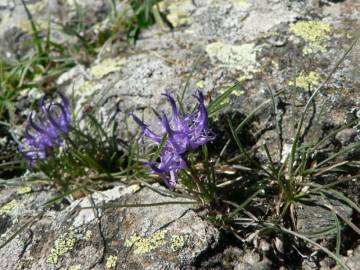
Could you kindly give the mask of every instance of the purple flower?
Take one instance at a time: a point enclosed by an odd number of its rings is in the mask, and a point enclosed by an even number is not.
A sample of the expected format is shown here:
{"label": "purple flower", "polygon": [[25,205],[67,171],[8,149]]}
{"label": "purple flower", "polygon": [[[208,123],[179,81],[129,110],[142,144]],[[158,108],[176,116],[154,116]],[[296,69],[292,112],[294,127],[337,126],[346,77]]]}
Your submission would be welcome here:
{"label": "purple flower", "polygon": [[63,140],[64,134],[68,133],[70,126],[71,114],[69,108],[69,102],[61,93],[57,93],[60,98],[60,102],[55,102],[53,99],[48,101],[49,97],[47,94],[40,99],[39,105],[40,111],[34,120],[33,113],[30,114],[27,122],[23,144],[17,148],[22,152],[23,157],[28,161],[29,168],[32,168],[37,160],[41,160],[45,159],[53,148],[63,145],[64,139]]}
{"label": "purple flower", "polygon": [[159,146],[166,135],[166,141],[160,153],[160,163],[150,162],[148,164],[153,171],[161,176],[167,186],[172,190],[176,184],[176,175],[179,170],[186,168],[186,162],[183,157],[186,152],[197,149],[198,147],[211,141],[215,138],[214,134],[208,130],[208,115],[207,110],[204,104],[204,98],[202,93],[199,90],[195,96],[199,103],[197,110],[188,115],[182,116],[179,112],[174,99],[168,94],[163,94],[167,99],[171,106],[172,110],[172,114],[169,120],[164,112],[160,115],[156,113],[161,126],[161,130],[158,134],[150,130],[148,125],[143,122],[136,116],[132,114],[133,118],[142,130],[144,137],[152,141]]}

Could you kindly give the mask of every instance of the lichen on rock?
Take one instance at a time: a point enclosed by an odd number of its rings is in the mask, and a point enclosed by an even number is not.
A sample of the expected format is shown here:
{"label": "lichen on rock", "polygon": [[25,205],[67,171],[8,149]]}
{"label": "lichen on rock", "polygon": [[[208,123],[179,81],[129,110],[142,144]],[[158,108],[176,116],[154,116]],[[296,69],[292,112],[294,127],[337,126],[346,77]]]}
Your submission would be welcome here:
{"label": "lichen on rock", "polygon": [[303,50],[304,55],[310,54],[316,51],[326,52],[326,42],[329,38],[331,31],[331,25],[327,23],[320,21],[300,21],[290,25],[290,32],[297,36],[302,38],[307,43]]}
{"label": "lichen on rock", "polygon": [[217,64],[224,67],[233,68],[240,70],[244,72],[244,74],[248,75],[257,71],[256,48],[254,43],[248,43],[240,45],[233,45],[221,42],[216,42],[210,44],[206,46],[206,51],[210,58],[211,62],[215,65]]}
{"label": "lichen on rock", "polygon": [[148,253],[161,246],[165,243],[165,236],[167,231],[165,230],[160,230],[146,237],[142,237],[135,233],[135,234],[131,235],[129,239],[125,241],[125,246],[128,247],[134,247],[134,253],[140,255]]}
{"label": "lichen on rock", "polygon": [[11,210],[15,208],[17,204],[17,201],[14,199],[4,205],[0,208],[0,216],[9,214],[11,211]]}
{"label": "lichen on rock", "polygon": [[41,0],[37,2],[32,4],[27,4],[27,7],[30,13],[32,14],[36,14],[40,12],[48,5],[48,1],[46,0]]}
{"label": "lichen on rock", "polygon": [[251,1],[245,0],[224,0],[226,1],[222,0],[212,0],[212,4],[220,4],[229,3],[235,6],[249,6],[251,5]]}
{"label": "lichen on rock", "polygon": [[47,262],[51,264],[57,264],[59,259],[59,257],[63,256],[64,254],[72,250],[76,242],[76,240],[72,233],[68,233],[70,234],[65,234],[56,239],[54,243],[54,247],[50,250],[50,253],[47,259]]}
{"label": "lichen on rock", "polygon": [[91,230],[87,230],[85,233],[84,238],[84,240],[89,241],[91,240],[93,236],[93,232]]}
{"label": "lichen on rock", "polygon": [[107,259],[106,262],[106,268],[109,269],[115,269],[115,268],[117,264],[117,260],[118,260],[117,256],[110,255]]}
{"label": "lichen on rock", "polygon": [[81,265],[79,264],[71,266],[70,266],[68,270],[81,270]]}
{"label": "lichen on rock", "polygon": [[[19,28],[26,33],[30,34],[34,34],[33,28],[30,20],[23,20],[19,22],[18,25]],[[44,20],[39,20],[35,22],[36,28],[39,32],[40,31],[48,29],[49,23],[48,21]]]}
{"label": "lichen on rock", "polygon": [[313,88],[319,86],[321,81],[321,78],[319,74],[313,71],[312,71],[308,73],[302,72],[295,78],[295,81],[291,81],[287,84],[290,86],[295,86],[300,88],[314,90]]}
{"label": "lichen on rock", "polygon": [[94,79],[100,79],[106,75],[113,72],[121,70],[120,69],[125,61],[123,58],[118,58],[120,57],[113,59],[112,58],[108,58],[104,60],[98,64],[92,66],[89,73],[93,76]]}
{"label": "lichen on rock", "polygon": [[17,193],[21,195],[29,193],[33,190],[32,189],[30,186],[23,186],[19,188],[17,192]]}
{"label": "lichen on rock", "polygon": [[173,27],[176,27],[188,25],[192,23],[191,13],[194,8],[194,7],[191,0],[175,0],[177,1],[162,2],[159,4],[161,12],[168,11],[168,13],[166,17]]}
{"label": "lichen on rock", "polygon": [[171,247],[172,251],[176,252],[177,251],[181,249],[185,244],[186,240],[184,236],[182,235],[173,235],[171,238]]}

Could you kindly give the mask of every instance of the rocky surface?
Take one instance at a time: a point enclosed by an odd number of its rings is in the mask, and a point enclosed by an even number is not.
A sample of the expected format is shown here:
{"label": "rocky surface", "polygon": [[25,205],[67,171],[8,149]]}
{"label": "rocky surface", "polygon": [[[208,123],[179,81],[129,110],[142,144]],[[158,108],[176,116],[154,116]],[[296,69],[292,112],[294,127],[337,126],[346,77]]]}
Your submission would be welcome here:
{"label": "rocky surface", "polygon": [[[351,251],[348,258],[344,258],[345,260],[345,261],[351,269],[359,269],[360,267],[360,251],[359,247],[355,250]],[[336,270],[340,270],[342,268],[338,267],[335,267]]]}
{"label": "rocky surface", "polygon": [[[162,195],[150,189],[137,186],[117,187],[103,192],[94,193],[89,197],[74,201],[68,206],[61,210],[51,209],[34,219],[32,225],[19,235],[0,251],[0,262],[3,269],[126,269],[179,269],[193,264],[205,253],[215,248],[219,240],[219,232],[207,222],[202,220],[191,208],[190,200],[176,199]],[[42,206],[50,197],[51,193],[43,191],[35,192],[28,189],[20,190],[1,190],[1,199],[4,203],[0,210],[0,225],[2,242],[9,237],[25,223],[40,213]],[[164,205],[157,205],[150,207],[121,207],[121,205],[154,204],[165,203]],[[111,208],[98,208],[97,213],[92,207],[93,203],[100,207],[112,204]],[[190,204],[176,204],[187,202]]]}
{"label": "rocky surface", "polygon": [[[186,91],[185,100],[190,100],[196,89],[202,90],[209,98],[217,96],[238,80],[242,84],[227,100],[234,122],[271,97],[268,84],[276,91],[284,90],[277,104],[282,146],[277,143],[275,123],[267,121],[272,112],[271,105],[260,112],[256,123],[251,126],[252,138],[246,138],[256,146],[268,143],[272,154],[280,160],[288,151],[293,139],[292,127],[304,105],[304,101],[320,84],[350,45],[360,26],[360,3],[356,0],[335,1],[317,0],[292,1],[292,0],[165,0],[159,5],[172,27],[167,31],[156,25],[142,32],[134,47],[120,40],[105,45],[91,66],[78,65],[57,78],[57,88],[77,98],[76,109],[80,114],[91,107],[106,121],[114,111],[118,114],[117,120],[123,130],[119,136],[126,136],[124,120],[132,132],[137,127],[127,119],[129,111],[133,111],[151,124],[154,120],[152,109],[170,110],[161,94],[167,91],[180,95],[194,63],[199,60]],[[47,211],[36,219],[32,225],[0,251],[0,265],[5,269],[176,269],[199,268],[219,242],[219,232],[195,213],[194,206],[174,204],[154,207],[134,208],[117,207],[101,210],[97,219],[91,209],[76,211],[81,206],[89,206],[89,200],[85,198]],[[311,112],[323,111],[319,119],[308,116],[307,123],[315,123],[312,132],[305,132],[306,141],[317,140],[329,131],[359,117],[360,83],[360,44],[357,44],[318,96]],[[41,205],[53,195],[48,191],[34,190],[30,193],[7,187],[0,192],[0,232],[2,241],[42,211]],[[20,0],[0,2],[0,54],[10,58],[28,51],[25,45],[31,31]],[[120,204],[151,203],[177,200],[137,186],[119,187],[92,195],[95,203],[112,202]],[[50,13],[54,22],[68,23],[77,15],[73,1],[26,1],[40,26],[44,26]],[[267,258],[247,252],[239,254],[233,250],[227,253],[234,257],[235,262],[225,266],[220,258],[211,266],[203,266],[204,269],[270,269],[271,265]],[[332,216],[313,206],[301,206],[298,217],[302,229],[310,231],[325,227],[332,223]],[[106,19],[109,1],[79,1],[90,26]],[[347,145],[357,139],[353,129],[346,129],[334,139],[332,149],[338,144]],[[54,37],[59,43],[69,38],[60,31],[54,31]],[[358,256],[356,251],[348,263],[357,269]],[[335,203],[349,218],[352,214],[348,207]],[[219,132],[219,145],[225,136]],[[266,159],[260,150],[259,159]]]}
{"label": "rocky surface", "polygon": [[[353,212],[351,207],[348,206],[334,196],[330,195],[330,199],[319,196],[313,196],[308,200],[297,205],[296,213],[297,217],[297,225],[299,232],[306,234],[310,234],[316,232],[322,231],[329,228],[333,227],[335,221],[333,213],[327,208],[323,205],[328,205],[333,208],[337,211],[341,213],[347,219],[351,220]],[[316,222],[313,221],[316,220]]]}
{"label": "rocky surface", "polygon": [[[35,21],[38,29],[43,31],[47,30],[49,25],[51,29],[51,37],[53,41],[60,43],[68,43],[77,42],[62,30],[62,26],[70,24],[78,23],[81,17],[88,28],[105,19],[110,9],[110,5],[108,1],[104,0],[86,1],[88,0],[68,0],[64,1],[52,0],[23,0]],[[5,0],[0,2],[0,54],[2,57],[13,58],[23,55],[32,47],[30,34],[31,35],[33,31],[25,9],[21,0]]]}
{"label": "rocky surface", "polygon": [[[149,107],[166,110],[161,93],[169,91],[180,95],[187,77],[190,73],[194,62],[199,56],[201,59],[191,80],[185,96],[191,96],[197,88],[212,96],[216,96],[238,80],[242,85],[230,98],[231,109],[246,114],[256,106],[270,98],[268,83],[276,91],[286,89],[277,105],[283,144],[280,150],[285,151],[287,146],[291,145],[292,134],[290,125],[293,107],[289,101],[295,92],[295,118],[304,106],[302,100],[308,95],[308,87],[312,92],[333,68],[334,64],[350,45],[359,24],[355,17],[358,11],[356,3],[324,3],[315,1],[228,1],[164,1],[162,8],[175,28],[170,32],[164,32],[158,26],[143,32],[136,45],[119,54],[116,43],[105,49],[101,59],[89,68],[79,66],[70,71],[58,80],[59,87],[69,92],[74,91],[82,98],[88,94],[104,111],[117,109],[120,113],[119,124],[123,123],[129,110],[137,111],[150,123],[154,118]],[[337,127],[356,117],[359,81],[358,63],[360,46],[357,45],[333,76],[322,92],[316,102],[318,110],[323,109],[320,125],[311,134],[311,141],[321,137],[331,127]],[[269,106],[260,116],[263,124],[254,132],[260,136],[256,138],[259,145],[265,142],[270,145],[271,154],[278,151],[275,141],[274,130],[270,127],[275,123],[265,123],[271,109]],[[345,8],[352,5],[353,9]]]}

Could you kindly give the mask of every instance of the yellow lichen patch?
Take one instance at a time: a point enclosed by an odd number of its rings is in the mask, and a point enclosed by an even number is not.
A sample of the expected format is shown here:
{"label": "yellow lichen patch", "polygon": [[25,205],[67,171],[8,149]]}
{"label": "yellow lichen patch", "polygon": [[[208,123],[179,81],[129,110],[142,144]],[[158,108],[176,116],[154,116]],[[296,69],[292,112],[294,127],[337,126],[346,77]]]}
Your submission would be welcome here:
{"label": "yellow lichen patch", "polygon": [[191,14],[184,7],[193,5],[191,0],[174,0],[176,1],[171,1],[170,4],[164,3],[166,2],[161,2],[159,6],[160,10],[160,11],[164,12],[168,11],[168,15],[166,17],[173,27],[188,25],[192,23]]}
{"label": "yellow lichen patch", "polygon": [[67,0],[67,4],[71,7],[82,6],[83,4],[83,2],[78,0]]}
{"label": "yellow lichen patch", "polygon": [[[224,94],[229,88],[233,86],[233,83],[228,83],[230,84],[224,84],[223,87],[225,88],[223,88],[218,91],[220,95],[221,94]],[[236,96],[238,97],[244,94],[244,91],[238,89],[234,89],[231,93],[230,95]],[[221,103],[223,105],[229,104],[230,102],[230,101],[229,97],[225,98]]]}
{"label": "yellow lichen patch", "polygon": [[76,90],[77,94],[83,94],[88,92],[92,92],[95,89],[101,89],[99,88],[103,85],[101,84],[102,83],[98,84],[94,81],[85,81],[84,83],[79,86]]}
{"label": "yellow lichen patch", "polygon": [[199,80],[201,81],[196,82],[196,87],[201,88],[201,89],[205,87],[205,84],[203,80]]}
{"label": "yellow lichen patch", "polygon": [[114,269],[116,267],[117,263],[117,261],[118,257],[116,256],[111,255],[111,256],[108,257],[106,263],[106,268],[109,269]]}
{"label": "yellow lichen patch", "polygon": [[30,14],[35,15],[33,14],[41,12],[48,4],[48,1],[46,0],[42,0],[33,4],[27,4],[27,7],[30,13]]}
{"label": "yellow lichen patch", "polygon": [[181,249],[185,244],[185,237],[181,235],[173,235],[171,241],[171,247],[172,251],[176,252],[177,251]]}
{"label": "yellow lichen patch", "polygon": [[[30,21],[28,20],[22,20],[24,21],[20,21],[17,26],[24,32],[26,33],[33,34],[33,29]],[[39,31],[46,30],[48,27],[48,22],[44,20],[39,20],[35,22],[36,28]]]}
{"label": "yellow lichen patch", "polygon": [[56,239],[54,243],[54,247],[50,250],[50,253],[47,259],[47,262],[51,264],[56,264],[61,256],[73,249],[74,246],[76,242],[76,239],[70,234],[66,234]]}
{"label": "yellow lichen patch", "polygon": [[20,187],[17,191],[17,193],[21,195],[24,194],[30,193],[32,191],[31,187],[27,186],[24,186]]}
{"label": "yellow lichen patch", "polygon": [[134,253],[137,254],[145,254],[161,246],[165,243],[165,238],[166,230],[160,230],[156,232],[147,237],[142,237],[135,233],[127,240],[126,239],[125,246],[128,247],[134,247]]}
{"label": "yellow lichen patch", "polygon": [[14,198],[13,200],[4,205],[0,208],[0,216],[5,215],[11,212],[11,210],[15,208],[17,204],[16,200]]}
{"label": "yellow lichen patch", "polygon": [[68,270],[81,270],[81,265],[79,264],[71,266],[70,266]]}
{"label": "yellow lichen patch", "polygon": [[247,7],[251,6],[251,4],[249,0],[224,0],[226,1],[222,0],[212,0],[212,4],[222,4],[222,5],[227,2],[228,3],[232,4],[236,7]]}
{"label": "yellow lichen patch", "polygon": [[249,4],[249,1],[247,0],[231,0],[229,1],[235,5],[242,5]]}
{"label": "yellow lichen patch", "polygon": [[240,81],[238,82],[243,82],[253,79],[253,75],[251,74],[243,74],[245,75],[241,75],[238,80]]}
{"label": "yellow lichen patch", "polygon": [[291,81],[287,84],[290,86],[296,86],[304,89],[308,89],[313,90],[312,88],[315,87],[319,86],[321,81],[321,78],[319,74],[313,71],[312,71],[308,73],[302,72],[295,78],[295,82],[293,81]]}
{"label": "yellow lichen patch", "polygon": [[122,58],[117,58],[113,59],[111,58],[107,58],[100,63],[91,67],[89,72],[93,77],[95,79],[100,79],[106,75],[113,72],[118,71],[119,71],[125,62],[126,61]]}
{"label": "yellow lichen patch", "polygon": [[[238,97],[244,94],[244,91],[243,91],[239,89],[233,89],[230,95],[233,95]],[[221,94],[225,93],[229,88],[233,87],[233,83],[229,83],[231,84],[224,84],[223,87],[225,88],[220,89],[219,92]]]}
{"label": "yellow lichen patch", "polygon": [[305,55],[314,52],[314,50],[319,50],[322,52],[326,52],[326,42],[329,38],[331,32],[331,28],[330,24],[324,22],[318,21],[300,21],[290,25],[290,32],[304,39],[307,44],[304,49],[303,52]]}
{"label": "yellow lichen patch", "polygon": [[84,239],[87,241],[90,241],[92,238],[93,234],[91,230],[87,230],[85,233]]}
{"label": "yellow lichen patch", "polygon": [[239,45],[233,45],[220,42],[215,42],[207,45],[206,50],[213,64],[236,69],[243,71],[246,76],[257,71],[256,50],[254,43],[250,43]]}

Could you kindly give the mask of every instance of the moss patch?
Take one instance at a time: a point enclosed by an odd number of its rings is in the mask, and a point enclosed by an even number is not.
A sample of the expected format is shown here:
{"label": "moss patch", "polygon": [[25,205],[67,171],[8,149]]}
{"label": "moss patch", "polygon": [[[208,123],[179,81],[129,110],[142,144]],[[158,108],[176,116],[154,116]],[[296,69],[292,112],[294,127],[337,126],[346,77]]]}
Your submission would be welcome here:
{"label": "moss patch", "polygon": [[4,205],[0,208],[0,216],[9,214],[11,211],[11,210],[15,208],[17,204],[17,202],[14,198],[13,200]]}
{"label": "moss patch", "polygon": [[290,32],[304,39],[307,44],[303,50],[303,53],[306,55],[318,50],[322,52],[326,52],[326,42],[329,38],[331,32],[331,28],[330,24],[319,21],[300,21],[290,25]]}
{"label": "moss patch", "polygon": [[166,230],[160,230],[156,232],[147,237],[142,237],[135,233],[127,240],[126,239],[125,246],[128,247],[134,247],[134,253],[137,254],[145,254],[152,251],[157,248],[161,246],[165,243],[165,240]]}
{"label": "moss patch", "polygon": [[310,90],[313,90],[313,88],[319,86],[321,81],[321,78],[319,74],[313,71],[312,71],[308,73],[302,72],[295,78],[295,83],[294,81],[290,81],[288,85],[290,86],[294,86],[299,87],[304,89],[308,89],[310,86]]}

